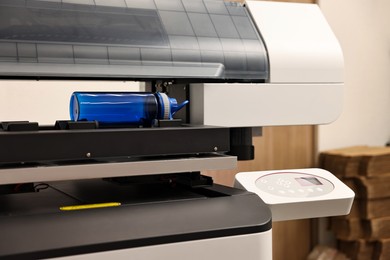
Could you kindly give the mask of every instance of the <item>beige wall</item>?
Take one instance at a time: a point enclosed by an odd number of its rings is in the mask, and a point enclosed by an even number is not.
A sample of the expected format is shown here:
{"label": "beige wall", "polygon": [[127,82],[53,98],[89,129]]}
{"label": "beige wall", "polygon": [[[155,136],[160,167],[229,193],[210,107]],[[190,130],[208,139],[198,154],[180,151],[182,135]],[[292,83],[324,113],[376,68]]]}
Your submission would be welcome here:
{"label": "beige wall", "polygon": [[345,77],[344,106],[342,115],[336,122],[328,126],[321,126],[319,130],[319,149],[323,150],[354,145],[383,145],[390,140],[390,29],[390,1],[386,0],[320,0],[319,4],[340,42],[343,50],[345,61]]}
{"label": "beige wall", "polygon": [[29,80],[0,80],[0,121],[26,121],[37,122],[43,125],[53,125],[57,119],[66,120],[70,120],[69,109],[69,103],[71,95],[74,91],[105,91],[109,90],[128,91],[134,91],[139,90],[139,83],[135,82],[107,81],[61,81],[47,80],[43,81]]}

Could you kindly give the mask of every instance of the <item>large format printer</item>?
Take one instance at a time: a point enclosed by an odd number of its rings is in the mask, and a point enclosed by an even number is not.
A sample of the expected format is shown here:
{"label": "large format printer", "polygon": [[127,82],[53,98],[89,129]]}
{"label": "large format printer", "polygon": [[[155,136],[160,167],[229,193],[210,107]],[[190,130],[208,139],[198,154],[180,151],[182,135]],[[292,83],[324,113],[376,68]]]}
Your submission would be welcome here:
{"label": "large format printer", "polygon": [[248,1],[244,4],[214,0],[0,0],[0,77],[5,80],[63,80],[130,80],[146,82],[147,93],[164,93],[180,102],[190,101],[174,118],[158,118],[149,125],[130,126],[125,124],[108,126],[95,121],[58,120],[51,125],[43,125],[20,118],[1,123],[0,136],[0,258],[21,259],[47,258],[154,259],[271,259],[271,211],[255,193],[214,184],[212,178],[200,175],[201,171],[235,168],[237,160],[253,159],[252,127],[285,125],[322,124],[333,122],[341,112],[343,77],[343,57],[336,39],[316,5]]}

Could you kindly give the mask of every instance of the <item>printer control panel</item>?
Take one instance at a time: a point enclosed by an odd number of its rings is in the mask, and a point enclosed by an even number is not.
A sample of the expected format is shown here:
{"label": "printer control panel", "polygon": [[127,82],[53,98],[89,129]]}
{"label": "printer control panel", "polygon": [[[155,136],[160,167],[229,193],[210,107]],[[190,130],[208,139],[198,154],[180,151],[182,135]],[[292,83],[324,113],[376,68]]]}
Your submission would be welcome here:
{"label": "printer control panel", "polygon": [[292,172],[277,172],[260,177],[256,180],[256,184],[257,188],[263,191],[273,195],[285,197],[312,197],[321,196],[330,193],[334,189],[334,185],[328,180],[319,176],[302,173]]}
{"label": "printer control panel", "polygon": [[238,173],[235,177],[235,187],[243,189],[257,194],[271,209],[273,221],[280,221],[298,219],[345,215],[349,214],[354,198],[354,192],[347,186],[331,173],[325,170],[316,168],[309,168],[307,169],[297,169],[266,171],[244,172]]}

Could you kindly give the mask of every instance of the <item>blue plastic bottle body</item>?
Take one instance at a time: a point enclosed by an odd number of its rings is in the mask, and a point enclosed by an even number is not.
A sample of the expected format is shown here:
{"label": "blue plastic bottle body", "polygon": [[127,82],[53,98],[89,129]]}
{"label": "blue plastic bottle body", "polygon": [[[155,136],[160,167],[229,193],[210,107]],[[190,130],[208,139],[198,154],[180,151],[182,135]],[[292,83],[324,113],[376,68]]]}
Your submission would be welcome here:
{"label": "blue plastic bottle body", "polygon": [[121,92],[74,92],[71,98],[70,105],[70,110],[71,120],[78,121],[86,120],[89,121],[97,121],[103,124],[121,124],[140,125],[151,124],[152,121],[157,118],[158,108],[158,104],[154,94],[153,93],[133,92],[119,93]]}

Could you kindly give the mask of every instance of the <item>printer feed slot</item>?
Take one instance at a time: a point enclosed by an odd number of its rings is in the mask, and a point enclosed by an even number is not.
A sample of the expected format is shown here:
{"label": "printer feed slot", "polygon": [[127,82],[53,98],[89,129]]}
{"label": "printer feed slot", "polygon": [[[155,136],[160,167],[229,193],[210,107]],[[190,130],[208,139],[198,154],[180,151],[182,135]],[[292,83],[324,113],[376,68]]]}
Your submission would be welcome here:
{"label": "printer feed slot", "polygon": [[[111,201],[118,202],[123,205],[130,204],[140,204],[170,200],[181,200],[224,197],[233,195],[234,189],[221,187],[214,184],[211,177],[200,175],[199,171],[197,173],[182,173],[162,175],[154,175],[108,178],[88,180],[61,181],[53,182],[40,182],[32,184],[29,183],[21,185],[6,185],[0,186],[0,194],[8,194],[25,193],[29,192],[33,196],[41,197],[39,194],[49,194],[55,191],[59,192],[72,199],[76,199],[70,204],[61,205],[60,200],[56,208],[51,209],[57,211],[62,206],[67,206],[85,204],[93,204]],[[189,178],[203,182],[201,185],[189,185],[182,182],[183,178]],[[5,187],[12,187],[12,190],[6,190]]]}

